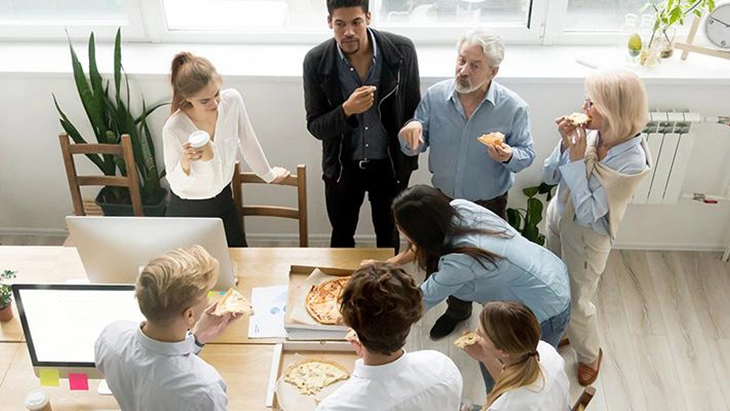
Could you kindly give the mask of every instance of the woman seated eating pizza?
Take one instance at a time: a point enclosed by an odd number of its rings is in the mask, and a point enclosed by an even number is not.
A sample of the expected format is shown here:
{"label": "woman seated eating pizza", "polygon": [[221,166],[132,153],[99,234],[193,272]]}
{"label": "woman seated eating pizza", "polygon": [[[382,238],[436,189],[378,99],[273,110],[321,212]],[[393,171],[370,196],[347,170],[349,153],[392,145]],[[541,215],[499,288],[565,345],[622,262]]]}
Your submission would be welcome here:
{"label": "woman seated eating pizza", "polygon": [[[393,207],[394,217],[399,231],[412,243],[416,262],[428,275],[421,287],[426,311],[450,296],[463,300],[485,304],[491,301],[510,300],[521,301],[535,313],[542,330],[542,339],[556,347],[569,320],[570,306],[570,291],[567,270],[562,261],[548,250],[528,240],[494,213],[470,201],[458,199],[450,200],[435,188],[423,185],[417,185],[404,191],[394,200]],[[491,387],[492,382],[484,371],[487,388]]]}
{"label": "woman seated eating pizza", "polygon": [[480,315],[476,343],[464,347],[467,353],[484,365],[496,382],[495,386],[487,395],[487,402],[482,410],[494,411],[511,410],[551,411],[569,409],[569,383],[564,367],[564,360],[552,346],[541,339],[541,327],[532,311],[522,303],[513,301],[502,301],[486,303]]}
{"label": "woman seated eating pizza", "polygon": [[317,411],[345,410],[350,411],[393,411],[398,410],[421,411],[458,411],[462,389],[462,377],[452,360],[440,352],[429,350],[406,353],[403,348],[412,325],[420,319],[423,311],[421,291],[410,275],[397,265],[382,263],[364,265],[355,272],[342,293],[340,310],[345,324],[352,328],[356,335],[348,338],[360,358],[356,363],[354,371],[348,381],[320,403]]}

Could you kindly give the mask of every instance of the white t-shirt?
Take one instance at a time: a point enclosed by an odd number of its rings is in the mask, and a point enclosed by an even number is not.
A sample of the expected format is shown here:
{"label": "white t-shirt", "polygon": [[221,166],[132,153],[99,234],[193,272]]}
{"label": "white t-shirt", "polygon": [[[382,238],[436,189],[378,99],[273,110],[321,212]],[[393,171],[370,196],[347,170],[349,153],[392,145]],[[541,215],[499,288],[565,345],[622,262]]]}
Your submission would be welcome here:
{"label": "white t-shirt", "polygon": [[356,363],[355,369],[348,381],[319,404],[317,411],[433,411],[458,411],[462,390],[462,378],[458,369],[450,358],[439,352],[431,350],[424,350],[411,353],[406,353],[394,362],[379,366],[366,366],[360,358]]}
{"label": "white t-shirt", "polygon": [[163,127],[163,146],[165,167],[167,171],[167,179],[173,192],[182,199],[208,199],[216,196],[231,182],[235,163],[243,159],[257,175],[268,182],[274,181],[275,175],[267,160],[249,120],[243,100],[239,92],[234,89],[221,90],[215,133],[211,142],[215,154],[211,161],[191,161],[190,175],[185,174],[180,165],[180,160],[184,150],[183,145],[188,141],[189,135],[198,129],[190,118],[180,109],[170,116]]}
{"label": "white t-shirt", "polygon": [[540,363],[544,378],[540,378],[532,384],[504,393],[489,407],[488,411],[509,411],[513,410],[528,411],[569,411],[569,382],[564,367],[564,360],[552,346],[544,341],[540,341],[537,350],[540,356]]}

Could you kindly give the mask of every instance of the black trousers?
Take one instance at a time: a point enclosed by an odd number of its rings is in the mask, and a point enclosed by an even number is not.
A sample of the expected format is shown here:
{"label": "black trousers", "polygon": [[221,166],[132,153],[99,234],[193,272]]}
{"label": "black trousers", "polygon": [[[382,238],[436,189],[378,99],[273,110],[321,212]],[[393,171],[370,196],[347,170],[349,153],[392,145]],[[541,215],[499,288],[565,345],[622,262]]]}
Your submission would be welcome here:
{"label": "black trousers", "polygon": [[407,181],[398,184],[394,175],[390,159],[363,161],[348,161],[343,164],[342,176],[339,182],[325,177],[325,192],[327,213],[332,227],[330,247],[335,248],[351,248],[355,246],[354,236],[356,231],[361,207],[366,193],[371,206],[372,221],[376,235],[377,247],[392,248],[398,253],[400,243],[391,208],[395,196],[407,186]]}
{"label": "black trousers", "polygon": [[244,230],[242,217],[233,199],[230,184],[214,197],[209,199],[195,200],[183,199],[171,192],[170,203],[167,209],[166,216],[177,217],[217,217],[223,220],[226,237],[229,247],[247,247],[247,243]]}
{"label": "black trousers", "polygon": [[[462,318],[469,317],[472,311],[472,302],[459,299],[453,296],[449,296],[447,299],[447,310],[445,314],[455,318]],[[488,200],[478,200],[473,202],[492,211],[506,221],[506,209],[508,197],[508,191],[502,195]]]}

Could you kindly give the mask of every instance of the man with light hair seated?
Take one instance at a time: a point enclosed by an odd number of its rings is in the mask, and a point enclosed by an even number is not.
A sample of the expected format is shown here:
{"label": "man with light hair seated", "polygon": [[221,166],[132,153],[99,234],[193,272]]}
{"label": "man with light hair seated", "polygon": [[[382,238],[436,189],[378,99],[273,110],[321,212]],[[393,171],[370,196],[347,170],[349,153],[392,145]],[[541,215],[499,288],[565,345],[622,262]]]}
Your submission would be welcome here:
{"label": "man with light hair seated", "polygon": [[169,411],[202,410],[227,410],[226,384],[214,368],[196,355],[206,342],[213,340],[223,332],[234,316],[230,313],[220,316],[213,315],[217,303],[208,305],[208,293],[218,279],[219,262],[198,245],[187,248],[176,249],[151,260],[138,277],[135,292],[141,312],[148,320],[139,324],[127,321],[116,322],[106,327],[98,338],[95,347],[96,366],[101,371],[120,406],[123,411],[144,410]]}

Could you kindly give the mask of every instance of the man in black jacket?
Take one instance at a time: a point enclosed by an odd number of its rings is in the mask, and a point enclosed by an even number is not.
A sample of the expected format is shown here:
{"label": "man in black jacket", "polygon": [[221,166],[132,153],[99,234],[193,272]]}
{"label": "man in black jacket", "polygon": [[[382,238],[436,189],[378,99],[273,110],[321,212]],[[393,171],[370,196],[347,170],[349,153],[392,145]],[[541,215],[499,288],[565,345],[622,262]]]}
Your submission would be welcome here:
{"label": "man in black jacket", "polygon": [[331,247],[353,247],[360,209],[367,191],[371,206],[373,223],[378,247],[391,247],[398,251],[399,240],[390,208],[393,199],[401,191],[406,188],[412,171],[417,168],[417,158],[402,155],[397,135],[401,127],[412,118],[420,100],[420,82],[415,47],[409,39],[394,34],[373,30],[368,27],[371,17],[368,7],[368,0],[327,0],[329,27],[333,29],[334,38],[324,42],[309,51],[304,60],[304,87],[307,128],[314,137],[322,141],[323,154],[322,163],[327,211],[332,226]]}

